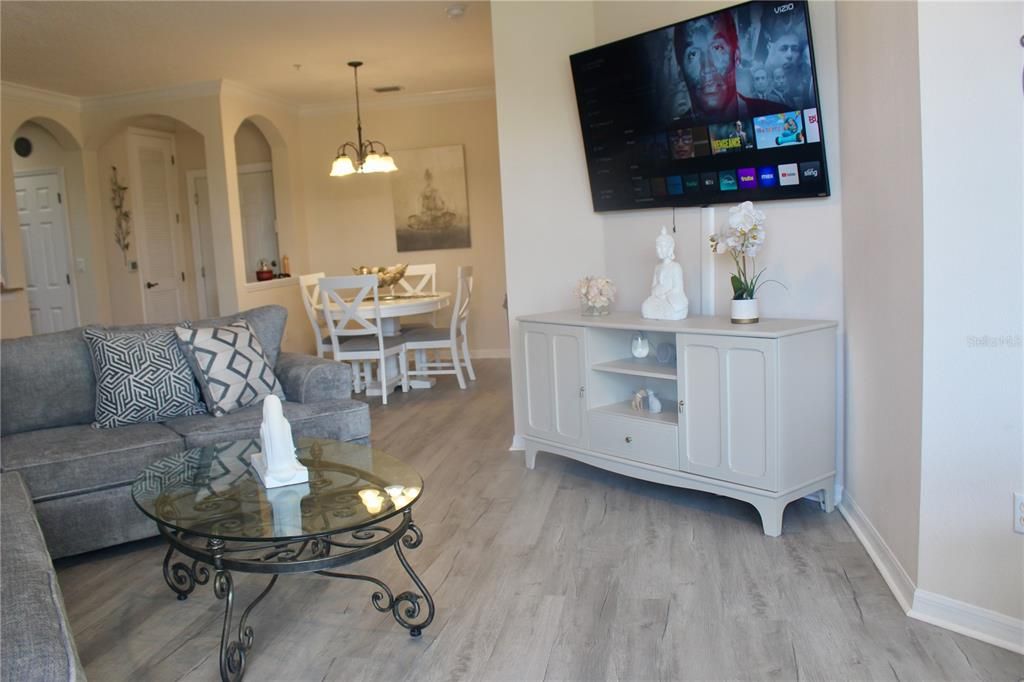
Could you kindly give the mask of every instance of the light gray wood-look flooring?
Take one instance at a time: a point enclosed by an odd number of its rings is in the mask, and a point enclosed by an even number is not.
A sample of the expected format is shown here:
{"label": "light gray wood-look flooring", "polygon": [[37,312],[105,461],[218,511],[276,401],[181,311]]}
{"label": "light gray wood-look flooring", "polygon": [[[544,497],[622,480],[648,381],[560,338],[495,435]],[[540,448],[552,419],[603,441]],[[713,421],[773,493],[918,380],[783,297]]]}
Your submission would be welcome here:
{"label": "light gray wood-look flooring", "polygon": [[[521,454],[507,452],[512,426],[508,362],[478,361],[478,381],[460,392],[452,377],[441,378],[434,389],[395,396],[386,408],[372,401],[373,445],[411,463],[425,478],[424,495],[414,514],[426,537],[422,547],[406,553],[432,591],[438,606],[437,618],[418,640],[370,605],[368,585],[313,576],[283,577],[251,617],[257,642],[248,659],[247,680],[636,680],[723,679],[1020,680],[1024,675],[1024,657],[906,617],[840,514],[823,514],[813,502],[799,501],[787,509],[781,538],[765,537],[754,508],[733,500],[632,480],[542,453],[535,471],[525,471]],[[91,680],[217,680],[222,607],[208,584],[180,603],[165,584],[160,570],[165,547],[155,539],[58,562],[59,577],[82,661]],[[356,565],[402,589],[411,586],[390,551]],[[247,604],[266,583],[260,576],[235,575],[241,606]]]}

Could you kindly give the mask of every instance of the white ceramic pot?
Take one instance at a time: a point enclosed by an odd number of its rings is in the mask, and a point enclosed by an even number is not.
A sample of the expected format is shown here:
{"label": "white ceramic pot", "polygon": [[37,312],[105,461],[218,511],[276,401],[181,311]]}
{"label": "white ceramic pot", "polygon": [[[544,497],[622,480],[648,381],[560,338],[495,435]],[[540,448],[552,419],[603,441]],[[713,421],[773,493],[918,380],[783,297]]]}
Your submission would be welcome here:
{"label": "white ceramic pot", "polygon": [[759,322],[758,299],[735,299],[731,301],[731,322],[737,324],[750,324]]}

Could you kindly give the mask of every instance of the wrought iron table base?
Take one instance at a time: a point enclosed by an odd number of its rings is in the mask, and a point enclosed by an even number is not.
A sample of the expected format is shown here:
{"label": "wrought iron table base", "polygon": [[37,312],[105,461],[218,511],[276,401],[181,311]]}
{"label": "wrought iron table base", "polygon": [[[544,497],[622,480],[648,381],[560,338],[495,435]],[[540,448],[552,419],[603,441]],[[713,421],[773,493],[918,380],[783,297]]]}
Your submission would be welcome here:
{"label": "wrought iron table base", "polygon": [[[324,534],[293,542],[240,542],[229,544],[222,539],[208,538],[203,546],[196,542],[198,536],[189,536],[160,525],[160,532],[170,544],[163,563],[163,578],[181,601],[187,599],[197,586],[208,584],[212,573],[214,596],[226,603],[220,647],[220,672],[222,681],[233,682],[241,679],[245,671],[246,657],[254,643],[254,628],[246,623],[250,613],[266,597],[282,574],[314,572],[328,577],[368,582],[379,588],[371,594],[372,607],[383,613],[390,611],[397,622],[417,638],[435,617],[435,604],[428,590],[403,553],[403,548],[414,549],[423,542],[422,531],[412,522],[411,509],[407,508],[402,514],[400,523],[393,529],[377,526],[339,534]],[[331,570],[376,554],[391,547],[394,549],[400,563],[415,585],[418,592],[408,590],[395,594],[385,582],[372,576]],[[235,592],[232,571],[272,574],[268,584],[244,611],[238,624],[237,638],[231,638]],[[171,561],[175,551],[188,556],[192,561]]]}

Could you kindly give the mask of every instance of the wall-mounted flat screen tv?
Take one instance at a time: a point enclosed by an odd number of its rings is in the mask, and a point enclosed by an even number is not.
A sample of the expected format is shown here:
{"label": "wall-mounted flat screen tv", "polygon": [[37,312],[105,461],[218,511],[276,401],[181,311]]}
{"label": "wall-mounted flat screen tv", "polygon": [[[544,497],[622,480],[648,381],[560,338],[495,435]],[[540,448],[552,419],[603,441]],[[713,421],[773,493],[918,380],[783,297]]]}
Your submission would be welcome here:
{"label": "wall-mounted flat screen tv", "polygon": [[829,187],[807,2],[749,2],[572,55],[571,63],[595,211],[604,211],[829,196]]}

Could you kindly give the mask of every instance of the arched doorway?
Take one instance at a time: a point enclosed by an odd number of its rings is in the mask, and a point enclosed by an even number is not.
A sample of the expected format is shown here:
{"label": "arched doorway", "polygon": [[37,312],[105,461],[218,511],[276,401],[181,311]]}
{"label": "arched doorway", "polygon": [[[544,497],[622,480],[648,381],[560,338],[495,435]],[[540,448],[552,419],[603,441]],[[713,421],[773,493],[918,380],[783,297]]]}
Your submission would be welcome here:
{"label": "arched doorway", "polygon": [[114,324],[133,324],[143,322],[174,322],[204,314],[205,306],[200,304],[199,295],[204,289],[200,268],[195,267],[197,219],[193,206],[195,199],[188,185],[189,173],[206,169],[205,138],[192,127],[170,116],[153,114],[131,117],[120,122],[113,133],[97,149],[99,184],[104,224],[113,234],[105,243],[111,308]]}
{"label": "arched doorway", "polygon": [[[11,156],[17,213],[25,275],[24,281],[32,334],[62,331],[78,326],[81,318],[76,274],[84,269],[84,256],[76,256],[72,234],[73,225],[81,222],[80,212],[85,210],[84,196],[76,191],[74,198],[68,195],[68,186],[81,187],[81,148],[74,136],[58,123],[49,119],[38,118],[25,121],[13,134],[8,152]],[[83,265],[76,269],[76,261]]]}

